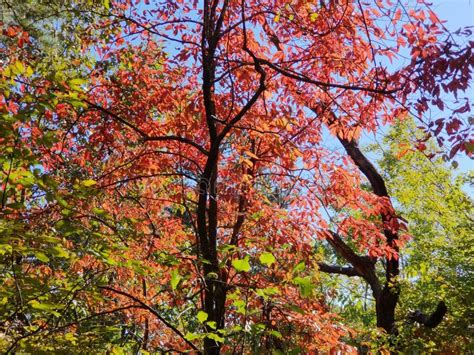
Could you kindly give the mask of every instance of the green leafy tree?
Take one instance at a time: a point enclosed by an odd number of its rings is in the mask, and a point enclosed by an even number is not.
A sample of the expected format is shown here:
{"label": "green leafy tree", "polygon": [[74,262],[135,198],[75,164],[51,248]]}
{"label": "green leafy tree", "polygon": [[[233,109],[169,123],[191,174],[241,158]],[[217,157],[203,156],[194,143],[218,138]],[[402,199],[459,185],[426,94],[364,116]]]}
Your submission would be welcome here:
{"label": "green leafy tree", "polygon": [[[23,1],[19,2],[1,1],[2,17],[0,43],[1,69],[4,79],[0,83],[2,105],[0,113],[0,283],[5,286],[0,289],[0,350],[9,352],[19,349],[28,353],[45,353],[66,351],[75,353],[112,350],[134,344],[133,329],[126,334],[117,325],[124,319],[111,312],[101,312],[94,309],[88,299],[99,300],[103,298],[96,287],[110,276],[103,268],[80,274],[70,271],[80,255],[97,255],[107,264],[111,250],[102,240],[104,236],[101,223],[111,218],[98,209],[91,213],[95,220],[85,226],[75,213],[74,206],[100,194],[91,180],[81,179],[82,171],[71,164],[67,171],[44,171],[41,160],[43,153],[61,142],[61,137],[55,134],[58,125],[49,125],[41,120],[62,104],[69,103],[79,110],[83,107],[76,100],[84,81],[80,78],[93,62],[93,58],[81,54],[81,61],[72,67],[80,54],[80,30],[92,22],[92,11],[78,17],[80,10],[99,6],[86,2],[78,2],[72,7],[65,1]],[[58,85],[58,90],[41,91],[46,79]],[[36,125],[44,130],[33,138],[30,131],[21,127]],[[65,175],[69,181],[68,191],[57,181]],[[121,233],[132,234],[127,222],[120,225]],[[29,139],[37,141],[33,148],[26,143]],[[65,119],[65,126],[72,126]],[[68,82],[68,88],[60,85]]]}
{"label": "green leafy tree", "polygon": [[[373,154],[383,151],[377,162],[400,219],[406,221],[410,238],[400,255],[400,273],[398,277],[400,300],[396,310],[396,321],[399,334],[390,346],[385,333],[376,327],[375,304],[367,284],[356,277],[326,275],[321,290],[322,294],[330,295],[327,299],[332,310],[342,315],[346,322],[359,331],[356,338],[347,340],[363,351],[387,349],[394,345],[399,350],[410,352],[416,351],[445,354],[449,353],[458,354],[472,350],[472,337],[474,286],[473,249],[473,202],[468,193],[472,188],[473,173],[462,173],[457,170],[458,163],[448,164],[439,152],[439,147],[424,135],[411,119],[399,122],[389,129],[381,144],[371,144],[367,150]],[[325,260],[331,260],[331,253],[320,245],[319,252]],[[378,277],[382,277],[383,271],[380,264],[377,268]],[[340,257],[331,261],[341,263]],[[448,309],[443,317],[445,305]]]}
{"label": "green leafy tree", "polygon": [[396,201],[401,216],[407,220],[412,239],[408,244],[402,257],[401,294],[399,316],[418,310],[430,313],[434,304],[440,301],[446,302],[448,310],[444,320],[434,329],[405,324],[402,341],[407,348],[444,353],[463,353],[472,348],[472,326],[474,322],[474,310],[472,304],[474,297],[474,281],[473,248],[474,238],[472,233],[474,210],[472,200],[467,192],[472,190],[474,176],[470,173],[460,173],[454,168],[457,164],[448,165],[443,159],[438,156],[428,159],[437,148],[432,142],[418,143],[418,150],[408,149],[421,139],[421,134],[412,121],[405,121],[392,128],[384,140],[388,147],[379,163],[385,174],[391,194]]}

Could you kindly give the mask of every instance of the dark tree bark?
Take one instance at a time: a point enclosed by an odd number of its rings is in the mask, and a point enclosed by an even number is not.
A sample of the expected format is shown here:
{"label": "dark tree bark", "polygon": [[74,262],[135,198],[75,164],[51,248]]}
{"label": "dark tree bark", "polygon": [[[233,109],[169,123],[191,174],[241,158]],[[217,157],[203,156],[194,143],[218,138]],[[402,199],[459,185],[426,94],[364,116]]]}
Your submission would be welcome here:
{"label": "dark tree bark", "polygon": [[[399,297],[399,286],[397,278],[399,274],[399,263],[397,258],[386,258],[385,275],[384,285],[381,291],[376,293],[376,306],[377,326],[382,328],[389,334],[396,335],[397,331],[395,323],[395,309],[397,305]],[[350,157],[369,181],[374,192],[377,196],[390,198],[383,178],[372,164],[361,151],[355,141],[346,139],[341,137],[337,137]],[[398,239],[398,234],[384,227],[384,233],[387,239],[387,243],[391,248],[397,252],[399,251],[396,242]],[[382,213],[381,218],[385,226],[389,223],[391,219],[396,217],[387,213]]]}
{"label": "dark tree bark", "polygon": [[430,315],[426,315],[418,310],[409,315],[409,319],[414,322],[421,324],[429,328],[434,328],[440,324],[444,317],[448,309],[444,301],[440,301],[437,306],[436,310]]}
{"label": "dark tree bark", "polygon": [[[255,104],[265,89],[266,74],[262,68],[257,58],[248,48],[245,25],[245,4],[242,0],[242,23],[244,35],[244,49],[254,61],[254,67],[259,79],[259,86],[243,107],[232,117],[226,122],[218,122],[225,125],[218,131],[216,124],[216,104],[214,98],[214,89],[216,73],[216,53],[221,35],[222,27],[228,4],[228,0],[223,1],[222,6],[218,9],[217,2],[204,0],[203,7],[203,24],[201,50],[203,73],[202,89],[206,120],[209,136],[209,150],[206,163],[199,181],[198,191],[199,195],[198,204],[196,212],[197,216],[198,251],[200,257],[206,260],[202,267],[205,282],[204,293],[203,309],[208,315],[208,320],[216,323],[217,330],[224,328],[225,324],[225,305],[228,288],[226,272],[220,270],[217,249],[218,202],[217,183],[220,147],[224,139],[231,130]],[[206,337],[204,343],[204,354],[220,354],[221,343]],[[239,231],[243,223],[243,217],[239,217],[235,224],[231,242],[237,244]],[[245,201],[241,200],[239,204],[239,211],[245,209]],[[216,330],[207,325],[207,331],[212,333]]]}
{"label": "dark tree bark", "polygon": [[[399,300],[400,288],[398,279],[400,268],[398,258],[385,258],[384,262],[385,272],[384,280],[380,280],[376,273],[376,259],[356,254],[343,240],[337,233],[331,232],[332,238],[327,241],[337,254],[346,260],[351,266],[328,265],[323,263],[319,265],[321,272],[340,274],[352,277],[362,277],[370,286],[375,301],[376,317],[377,326],[384,329],[390,335],[395,337],[398,333],[395,320],[395,312]],[[367,157],[363,154],[355,140],[351,140],[339,135],[338,139],[351,159],[368,180],[374,193],[378,196],[390,199],[384,179]],[[435,312],[428,316],[418,311],[410,315],[410,319],[430,328],[436,327],[442,320],[447,310],[445,303],[440,301]],[[380,217],[385,227],[383,231],[389,246],[398,254],[399,250],[397,245],[398,233],[388,227],[393,218],[397,218],[394,211],[382,213]],[[329,126],[337,121],[337,117],[330,111]],[[317,109],[312,110],[318,115]]]}

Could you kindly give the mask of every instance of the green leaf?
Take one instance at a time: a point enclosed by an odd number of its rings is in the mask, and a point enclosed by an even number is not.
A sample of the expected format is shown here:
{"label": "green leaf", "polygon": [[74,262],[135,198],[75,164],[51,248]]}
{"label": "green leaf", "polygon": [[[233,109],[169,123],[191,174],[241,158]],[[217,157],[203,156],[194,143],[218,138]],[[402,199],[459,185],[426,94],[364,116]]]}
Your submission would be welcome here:
{"label": "green leaf", "polygon": [[179,283],[182,277],[179,274],[178,270],[176,269],[174,269],[171,274],[171,281],[170,281],[172,289],[175,290]]}
{"label": "green leaf", "polygon": [[184,337],[186,340],[191,341],[198,339],[202,338],[201,337],[199,334],[191,333],[186,333]]}
{"label": "green leaf", "polygon": [[259,258],[260,262],[265,265],[270,266],[274,263],[276,262],[276,260],[274,256],[270,253],[266,252],[262,254],[261,254]]}
{"label": "green leaf", "polygon": [[215,330],[217,327],[217,323],[214,321],[210,321],[206,322],[206,323],[210,328]]}
{"label": "green leaf", "polygon": [[44,253],[40,252],[36,252],[35,255],[36,258],[41,261],[46,263],[50,261],[50,260]]}
{"label": "green leaf", "polygon": [[273,336],[279,339],[283,338],[282,337],[282,334],[279,332],[275,330],[269,330],[268,333]]}
{"label": "green leaf", "polygon": [[[118,265],[118,262],[107,252],[103,251],[99,253],[102,256],[104,261],[108,264],[114,266]],[[133,270],[139,273],[139,271],[135,269]]]}
{"label": "green leaf", "polygon": [[474,142],[465,142],[465,148],[467,153],[473,153],[474,151]]}
{"label": "green leaf", "polygon": [[29,302],[29,303],[33,309],[35,309],[45,311],[53,311],[59,309],[61,309],[65,307],[64,305],[47,303],[40,303],[40,302],[36,300],[33,300]]}
{"label": "green leaf", "polygon": [[247,255],[244,259],[238,259],[232,260],[232,265],[237,271],[242,272],[248,272],[250,271],[250,267],[249,258]]}
{"label": "green leaf", "polygon": [[57,195],[56,199],[58,203],[61,207],[69,209],[70,207],[68,203],[62,198],[58,196]]}
{"label": "green leaf", "polygon": [[242,300],[238,299],[233,302],[233,304],[237,309],[236,308],[237,313],[244,314],[246,313],[246,304],[244,300]]}
{"label": "green leaf", "polygon": [[270,296],[279,294],[280,292],[277,288],[273,287],[267,287],[269,288],[257,289],[255,292],[257,295],[266,299]]}
{"label": "green leaf", "polygon": [[87,104],[83,102],[76,99],[71,100],[67,101],[75,108],[86,108],[87,106]]}
{"label": "green leaf", "polygon": [[293,272],[296,272],[294,273],[305,270],[306,266],[304,261],[302,261],[296,265],[293,269]]}
{"label": "green leaf", "polygon": [[204,323],[208,318],[208,314],[207,313],[203,311],[199,311],[197,315],[197,318],[200,323]]}
{"label": "green leaf", "polygon": [[305,311],[296,305],[292,304],[288,304],[287,307],[291,310],[300,314],[305,314]]}
{"label": "green leaf", "polygon": [[87,82],[84,79],[76,78],[71,80],[67,83],[71,86],[71,88],[75,90],[79,90],[81,89],[81,85],[85,84]]}
{"label": "green leaf", "polygon": [[13,249],[11,245],[5,244],[0,244],[0,255],[4,255],[8,253],[9,254],[13,252]]}
{"label": "green leaf", "polygon": [[218,279],[218,277],[219,277],[217,273],[213,272],[208,273],[206,276],[208,277],[206,278],[213,279]]}
{"label": "green leaf", "polygon": [[77,341],[76,343],[77,338],[74,333],[67,333],[64,335],[64,339],[70,342],[74,345],[77,343]]}
{"label": "green leaf", "polygon": [[94,207],[93,209],[92,207],[92,212],[100,216],[107,216],[107,212],[105,210],[98,208]]}
{"label": "green leaf", "polygon": [[293,283],[299,286],[299,288],[300,292],[303,297],[307,297],[311,296],[314,288],[314,286],[311,281],[312,281],[310,276],[305,276],[307,277],[296,277],[293,279]]}
{"label": "green leaf", "polygon": [[54,256],[61,258],[68,258],[69,256],[69,252],[63,248],[59,246],[55,246],[49,249]]}

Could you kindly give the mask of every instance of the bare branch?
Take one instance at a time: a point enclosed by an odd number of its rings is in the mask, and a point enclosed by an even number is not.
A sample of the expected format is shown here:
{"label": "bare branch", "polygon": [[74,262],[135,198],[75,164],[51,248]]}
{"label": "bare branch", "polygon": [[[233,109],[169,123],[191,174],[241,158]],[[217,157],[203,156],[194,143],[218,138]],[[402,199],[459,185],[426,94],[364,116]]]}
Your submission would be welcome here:
{"label": "bare branch", "polygon": [[355,91],[362,91],[381,94],[390,95],[402,89],[399,88],[389,90],[373,88],[356,85],[344,84],[330,83],[312,79],[305,75],[286,68],[283,68],[265,59],[257,58],[262,64],[266,65],[272,69],[285,76],[290,78],[311,84],[326,88],[338,88]]}
{"label": "bare branch", "polygon": [[412,322],[416,322],[430,328],[434,328],[440,324],[444,317],[447,311],[447,307],[444,301],[440,301],[437,306],[436,310],[430,315],[426,315],[418,310],[410,314],[409,318]]}
{"label": "bare branch", "polygon": [[102,112],[117,121],[132,129],[134,131],[141,136],[141,138],[144,142],[153,141],[176,141],[184,143],[190,145],[199,150],[202,154],[208,155],[207,150],[192,140],[185,137],[177,136],[173,135],[161,136],[150,136],[145,132],[138,127],[129,122],[113,112],[106,108],[96,104],[84,98],[84,102],[88,104],[89,106]]}
{"label": "bare branch", "polygon": [[187,344],[194,350],[199,354],[203,354],[194,344],[187,340],[182,332],[170,323],[164,318],[152,307],[138,298],[126,292],[118,290],[108,286],[100,286],[100,288],[106,290],[119,294],[128,298],[141,305],[145,309],[154,315],[164,324],[169,328],[183,340]]}
{"label": "bare branch", "polygon": [[345,275],[351,277],[357,276],[359,277],[363,276],[353,267],[347,267],[336,265],[331,265],[323,263],[318,263],[319,270],[325,273]]}

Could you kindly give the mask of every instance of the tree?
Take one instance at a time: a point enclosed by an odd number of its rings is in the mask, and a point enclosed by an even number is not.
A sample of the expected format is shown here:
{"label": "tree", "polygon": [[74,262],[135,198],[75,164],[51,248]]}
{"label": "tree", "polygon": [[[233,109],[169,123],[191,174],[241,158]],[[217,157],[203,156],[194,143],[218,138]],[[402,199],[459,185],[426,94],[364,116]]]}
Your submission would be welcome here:
{"label": "tree", "polygon": [[[386,173],[392,195],[397,202],[400,212],[409,222],[409,230],[413,240],[407,244],[405,256],[402,261],[405,265],[402,270],[401,313],[408,314],[411,309],[413,318],[417,322],[417,313],[413,310],[421,309],[427,313],[433,312],[432,305],[440,301],[446,302],[448,312],[446,318],[435,330],[415,329],[419,342],[415,341],[412,328],[408,327],[406,340],[408,347],[414,349],[417,345],[421,350],[460,353],[469,351],[469,328],[472,317],[472,311],[469,306],[473,291],[472,276],[472,266],[469,262],[470,255],[469,246],[472,242],[472,200],[464,190],[472,187],[472,174],[461,174],[454,168],[457,164],[448,167],[445,161],[439,158],[428,159],[437,148],[430,139],[422,151],[405,148],[422,136],[408,120],[396,126],[386,139],[387,146],[391,141],[391,151],[383,156],[381,167]],[[394,138],[399,142],[397,148],[394,143]]]}
{"label": "tree", "polygon": [[[109,344],[127,344],[127,350],[192,351],[214,354],[222,351],[288,351],[299,348],[310,351],[341,346],[340,337],[350,331],[325,310],[324,296],[316,293],[318,270],[362,276],[371,286],[377,302],[378,325],[395,335],[395,309],[398,302],[399,251],[404,239],[383,179],[358,148],[357,141],[362,131],[375,131],[380,122],[391,123],[414,108],[422,120],[431,102],[439,106],[441,90],[457,94],[466,88],[471,77],[472,47],[459,48],[428,5],[422,2],[416,10],[382,1],[371,7],[357,1],[285,2],[232,2],[224,0],[188,3],[171,1],[155,4],[105,0],[100,7],[82,7],[83,2],[71,2],[61,23],[68,24],[84,19],[85,29],[76,40],[81,44],[70,71],[51,73],[28,48],[32,41],[20,23],[5,26],[5,50],[10,54],[2,69],[2,113],[7,123],[5,147],[24,149],[32,156],[23,171],[39,168],[28,186],[27,200],[18,200],[12,184],[10,164],[3,167],[3,220],[36,228],[61,240],[62,252],[43,251],[33,236],[28,250],[7,250],[5,259],[20,255],[16,266],[5,262],[7,277],[18,286],[5,297],[16,299],[8,322],[15,324],[15,332],[8,333],[8,351],[33,343],[39,336],[60,334],[72,343],[90,333],[90,319],[99,319],[106,324],[122,324],[120,335],[111,331]],[[452,143],[451,154],[472,151],[467,139],[469,132],[458,116],[468,108],[464,103],[453,111],[457,115],[426,126],[441,139],[444,125]],[[55,257],[64,258],[54,282],[78,281],[79,286],[65,287],[66,295],[52,306],[45,301],[62,294],[51,285],[40,290],[29,275],[45,266],[50,276]],[[320,264],[314,253],[315,238],[325,238],[351,267]],[[320,138],[326,126],[344,147],[351,160],[327,151]],[[403,47],[411,51],[411,62],[395,71],[381,65],[384,61],[395,60]],[[375,265],[383,259],[387,270],[384,282],[377,278]],[[319,213],[324,207],[335,211],[330,222]],[[362,174],[369,180],[371,190],[361,188]],[[20,268],[25,280],[18,284],[15,268]],[[385,38],[386,30],[398,39],[396,44]],[[46,346],[57,347],[53,336]],[[5,244],[13,244],[11,232]]]}
{"label": "tree", "polygon": [[[451,167],[435,152],[440,149],[431,139],[420,144],[425,135],[410,119],[398,122],[385,136],[381,145],[371,144],[370,153],[379,152],[381,156],[377,163],[396,206],[397,215],[407,223],[409,239],[400,258],[400,301],[395,316],[397,327],[400,332],[396,345],[403,351],[420,351],[458,353],[468,351],[470,312],[468,302],[472,288],[469,276],[472,272],[469,262],[470,224],[470,211],[473,203],[464,190],[467,184],[472,182],[468,175],[460,175],[456,173],[454,161]],[[360,333],[356,342],[359,348],[363,348],[362,344],[371,344],[377,349],[384,341],[382,334],[374,333],[376,320],[374,300],[367,296],[366,283],[357,279],[348,280],[341,276],[340,282],[348,285],[349,293],[340,288],[334,297],[340,307],[337,312]],[[376,271],[380,278],[382,271],[380,267]],[[380,344],[374,341],[379,336]]]}

